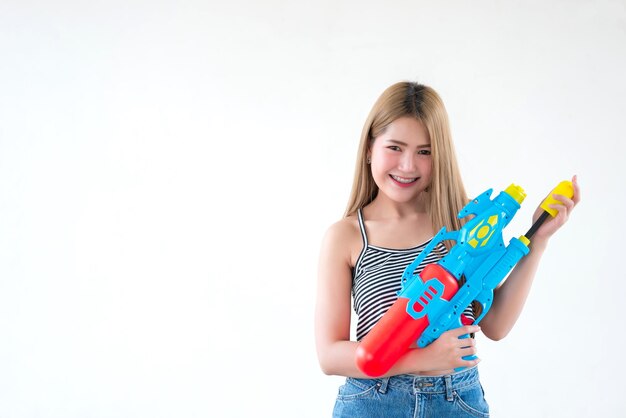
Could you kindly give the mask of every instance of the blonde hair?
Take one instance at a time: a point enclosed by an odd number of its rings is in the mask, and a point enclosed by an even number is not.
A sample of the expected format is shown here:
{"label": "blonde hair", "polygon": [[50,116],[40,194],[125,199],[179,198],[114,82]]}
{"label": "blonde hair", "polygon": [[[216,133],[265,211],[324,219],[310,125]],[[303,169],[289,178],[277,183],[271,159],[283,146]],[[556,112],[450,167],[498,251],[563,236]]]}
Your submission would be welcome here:
{"label": "blonde hair", "polygon": [[[376,138],[396,119],[406,116],[414,117],[423,124],[429,135],[431,143],[432,167],[431,183],[428,188],[427,207],[435,233],[444,226],[448,230],[458,230],[462,225],[462,221],[456,216],[468,200],[461,178],[451,135],[446,109],[439,95],[431,87],[411,82],[399,82],[387,88],[375,103],[366,121],[361,135],[352,190],[344,216],[352,215],[360,208],[372,202],[378,193],[378,188],[373,178],[367,159],[368,149]],[[445,244],[450,249],[450,243]]]}

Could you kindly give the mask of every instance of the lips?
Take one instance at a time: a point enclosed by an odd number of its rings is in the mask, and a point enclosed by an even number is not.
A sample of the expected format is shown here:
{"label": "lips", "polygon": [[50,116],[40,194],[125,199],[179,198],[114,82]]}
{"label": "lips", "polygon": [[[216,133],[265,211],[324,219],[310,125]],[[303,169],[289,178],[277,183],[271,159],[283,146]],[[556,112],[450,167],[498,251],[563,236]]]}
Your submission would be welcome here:
{"label": "lips", "polygon": [[402,187],[407,187],[411,185],[416,182],[419,178],[420,177],[415,177],[411,178],[403,177],[392,175],[390,175],[390,178],[398,185]]}

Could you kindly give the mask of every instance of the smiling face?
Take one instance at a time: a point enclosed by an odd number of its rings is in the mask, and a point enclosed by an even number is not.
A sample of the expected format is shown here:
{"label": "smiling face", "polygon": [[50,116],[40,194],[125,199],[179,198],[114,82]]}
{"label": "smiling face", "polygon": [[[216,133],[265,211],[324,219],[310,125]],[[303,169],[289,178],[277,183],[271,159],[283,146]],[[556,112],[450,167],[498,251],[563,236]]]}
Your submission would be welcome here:
{"label": "smiling face", "polygon": [[371,159],[371,169],[373,178],[380,192],[393,201],[400,203],[406,203],[414,200],[430,185],[432,165],[430,140],[428,132],[422,123],[413,117],[400,117],[388,125],[384,132],[374,139],[368,154]]}

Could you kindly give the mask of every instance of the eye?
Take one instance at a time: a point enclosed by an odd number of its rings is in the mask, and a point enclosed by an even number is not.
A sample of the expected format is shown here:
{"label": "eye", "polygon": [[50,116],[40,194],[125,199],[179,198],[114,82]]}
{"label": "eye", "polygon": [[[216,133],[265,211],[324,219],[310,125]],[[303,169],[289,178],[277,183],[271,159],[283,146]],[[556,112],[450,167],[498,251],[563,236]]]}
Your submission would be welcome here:
{"label": "eye", "polygon": [[393,146],[388,146],[387,148],[394,151],[401,151],[400,147],[395,145],[391,145]]}
{"label": "eye", "polygon": [[431,151],[427,149],[423,149],[418,151],[418,155],[431,155]]}

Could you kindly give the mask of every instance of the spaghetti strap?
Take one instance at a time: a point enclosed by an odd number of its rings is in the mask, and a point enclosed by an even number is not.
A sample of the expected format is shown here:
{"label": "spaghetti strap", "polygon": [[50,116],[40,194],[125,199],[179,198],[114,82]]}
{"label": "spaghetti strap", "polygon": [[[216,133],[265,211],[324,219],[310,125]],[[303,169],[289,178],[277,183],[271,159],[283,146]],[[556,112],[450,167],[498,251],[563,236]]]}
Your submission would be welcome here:
{"label": "spaghetti strap", "polygon": [[360,207],[357,211],[359,225],[361,233],[363,239],[364,247],[365,249],[368,245],[368,243],[367,236],[363,219],[362,210]]}

